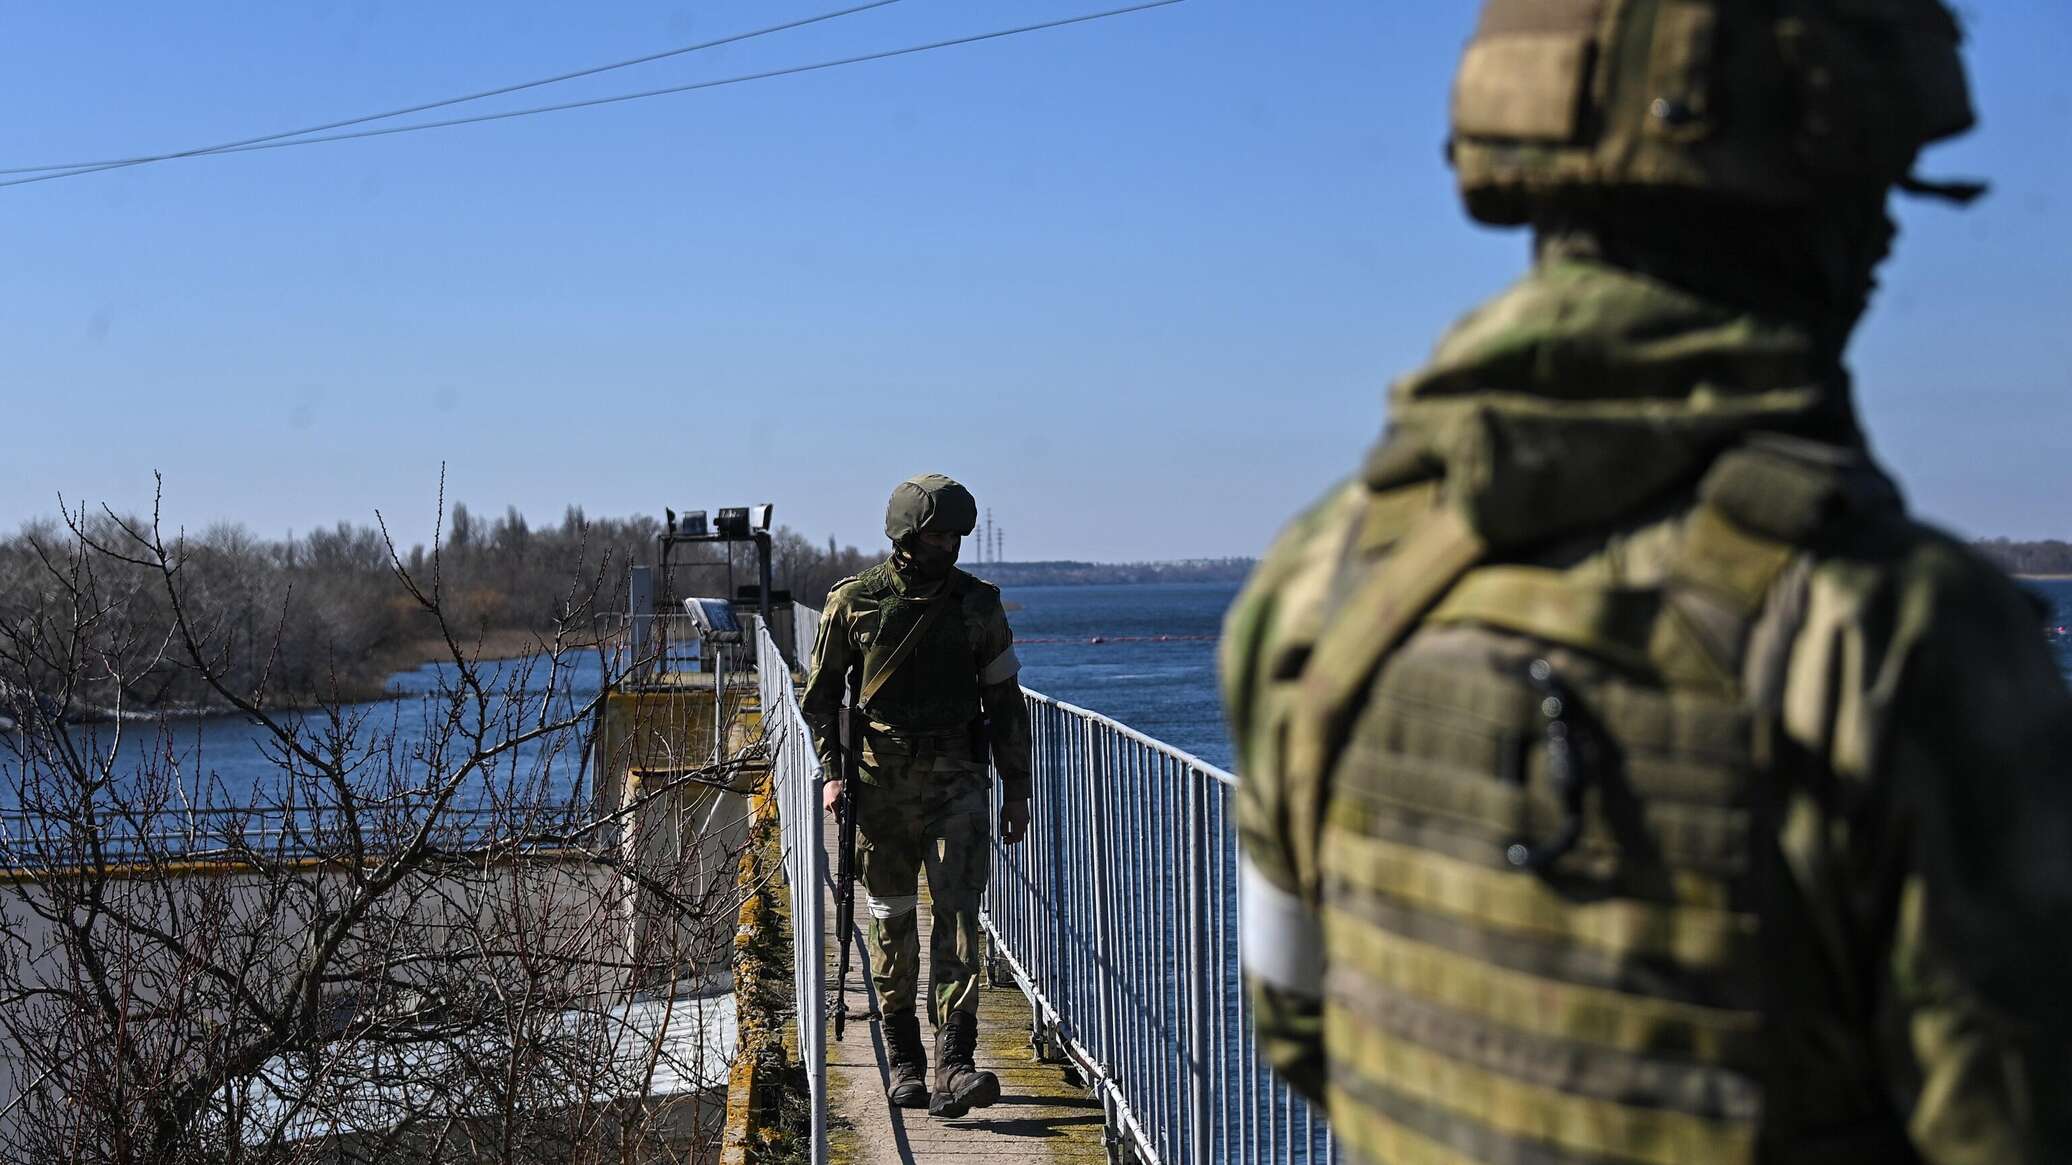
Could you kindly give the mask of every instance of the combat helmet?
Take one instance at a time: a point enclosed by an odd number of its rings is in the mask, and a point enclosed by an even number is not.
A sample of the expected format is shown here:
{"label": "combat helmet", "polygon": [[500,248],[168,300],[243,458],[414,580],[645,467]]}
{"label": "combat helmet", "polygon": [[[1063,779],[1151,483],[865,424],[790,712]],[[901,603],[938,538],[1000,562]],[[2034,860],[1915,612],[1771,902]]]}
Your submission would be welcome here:
{"label": "combat helmet", "polygon": [[1908,177],[1921,147],[1969,129],[1975,119],[1959,52],[1961,29],[1941,0],[1487,0],[1461,63],[1452,98],[1449,154],[1469,214],[1484,222],[1506,226],[1531,222],[1541,211],[1616,208],[1622,195],[1687,192],[1778,208],[1815,205],[1834,192],[1898,187],[1968,201],[1984,188],[1971,184],[1929,184]]}
{"label": "combat helmet", "polygon": [[922,474],[908,479],[895,487],[887,506],[885,525],[887,537],[896,545],[915,533],[937,531],[967,536],[974,530],[977,519],[977,506],[972,494],[962,485],[949,477],[938,474]]}

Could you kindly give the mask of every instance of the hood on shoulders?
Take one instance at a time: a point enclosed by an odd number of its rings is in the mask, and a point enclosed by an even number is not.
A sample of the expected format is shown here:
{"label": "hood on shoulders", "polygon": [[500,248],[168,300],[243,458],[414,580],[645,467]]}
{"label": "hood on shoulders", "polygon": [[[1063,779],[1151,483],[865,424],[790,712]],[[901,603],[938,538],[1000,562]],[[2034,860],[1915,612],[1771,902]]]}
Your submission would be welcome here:
{"label": "hood on shoulders", "polygon": [[1553,258],[1455,324],[1426,365],[1397,382],[1390,393],[1388,429],[1365,463],[1362,479],[1375,490],[1439,477],[1445,502],[1458,508],[1491,549],[1520,547],[1606,523],[1690,486],[1718,454],[1753,433],[1781,433],[1860,448],[1863,440],[1850,400],[1848,378],[1835,355],[1804,326],[1724,306],[1651,278],[1587,259]]}

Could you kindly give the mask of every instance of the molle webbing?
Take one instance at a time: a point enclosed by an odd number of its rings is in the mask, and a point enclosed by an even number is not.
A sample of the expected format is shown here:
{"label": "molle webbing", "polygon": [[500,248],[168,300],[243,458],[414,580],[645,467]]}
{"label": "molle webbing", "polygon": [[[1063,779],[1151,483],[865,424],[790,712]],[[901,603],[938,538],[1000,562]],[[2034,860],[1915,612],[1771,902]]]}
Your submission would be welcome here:
{"label": "molle webbing", "polygon": [[[1349,727],[1346,715],[1381,663],[1428,609],[1483,554],[1484,546],[1462,514],[1437,506],[1420,510],[1385,558],[1364,560],[1369,575],[1341,592],[1331,611],[1330,634],[1318,638],[1300,661],[1300,699],[1289,708],[1286,724],[1286,762],[1289,772],[1316,774],[1317,780],[1288,782],[1290,790],[1309,790],[1309,798],[1291,797],[1285,811],[1293,821],[1297,871],[1311,873],[1304,888],[1314,891],[1315,854],[1303,850],[1317,838],[1329,786],[1325,779],[1326,759],[1342,744]],[[1371,524],[1354,553],[1376,541]],[[1421,500],[1436,499],[1436,492],[1413,486]],[[1389,494],[1383,493],[1369,507],[1389,505]]]}
{"label": "molle webbing", "polygon": [[877,653],[864,679],[857,703],[867,706],[874,702],[877,695],[893,677],[926,637],[932,626],[949,604],[939,601],[923,607],[919,618],[906,627],[889,653]]}
{"label": "molle webbing", "polygon": [[[860,576],[865,595],[877,602],[876,629],[862,649],[863,669],[874,688],[863,709],[870,719],[895,731],[936,731],[968,725],[982,714],[976,671],[962,609],[965,575],[955,570],[931,598],[910,600],[894,585],[889,568],[880,564]],[[917,629],[918,636],[902,655],[902,646]],[[931,609],[940,609],[932,619],[927,616]]]}
{"label": "molle webbing", "polygon": [[[1762,741],[1774,709],[1753,707],[1742,682],[1742,653],[1779,580],[1833,517],[1881,496],[1881,479],[1857,462],[1753,443],[1717,460],[1654,568],[1622,573],[1595,557],[1573,568],[1475,561],[1471,540],[1438,540],[1430,517],[1415,520],[1394,551],[1423,557],[1349,562],[1344,604],[1319,630],[1304,672],[1305,693],[1343,701],[1308,717],[1343,727],[1344,739],[1326,746],[1329,768],[1303,770],[1304,753],[1289,748],[1290,769],[1325,789],[1312,870],[1324,922],[1326,1050],[1334,1127],[1357,1158],[1387,1162],[1707,1165],[1770,1159],[1765,1093],[1780,1081],[1815,1100],[1876,1093],[1821,1078],[1842,1066],[1775,1063],[1770,991],[1793,989],[1766,974],[1766,912],[1793,908],[1771,888],[1779,790]],[[1828,1108],[1838,1126],[1871,1132],[1862,1144],[1890,1145],[1880,1114],[1858,1113],[1839,1100]],[[1542,841],[1579,812],[1571,842],[1530,866],[1518,858],[1522,840]],[[1578,801],[1559,792],[1571,759],[1590,776]],[[1834,1162],[1877,1159],[1839,1150]]]}

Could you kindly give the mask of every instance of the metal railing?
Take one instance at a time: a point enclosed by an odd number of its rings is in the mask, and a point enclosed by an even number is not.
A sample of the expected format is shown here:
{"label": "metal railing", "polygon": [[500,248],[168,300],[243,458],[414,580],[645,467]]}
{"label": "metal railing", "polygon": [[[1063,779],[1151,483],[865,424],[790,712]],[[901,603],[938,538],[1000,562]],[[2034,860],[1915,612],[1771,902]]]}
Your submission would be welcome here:
{"label": "metal railing", "polygon": [[791,644],[786,656],[795,668],[804,669],[810,664],[810,658],[816,642],[821,619],[821,611],[817,608],[795,602],[791,604],[789,636]]}
{"label": "metal railing", "polygon": [[827,970],[824,950],[826,858],[820,801],[820,767],[798,702],[793,677],[768,629],[758,625],[756,633],[759,658],[781,664],[758,668],[761,720],[780,817],[784,868],[789,890],[794,950],[794,984],[798,1046],[810,1085],[810,1161],[814,1165],[824,1165],[828,1158],[826,1073]]}
{"label": "metal railing", "polygon": [[1325,1162],[1336,1158],[1323,1118],[1273,1074],[1259,1054],[1238,957],[1238,856],[1230,774],[1095,712],[1027,692],[1034,747],[1031,833],[1025,845],[996,846],[984,917],[995,961],[1033,1001],[1038,1051],[1074,1062],[1101,1100],[1115,1147],[1144,1162]]}
{"label": "metal railing", "polygon": [[426,816],[437,815],[431,842],[448,849],[539,834],[561,835],[584,824],[584,817],[566,802],[523,806],[432,806],[401,803],[361,808],[356,817],[337,807],[314,809],[275,805],[100,812],[83,818],[58,818],[45,813],[16,810],[0,811],[0,865],[29,868],[71,864],[94,858],[111,861],[234,859],[246,855],[289,856],[336,855],[355,843],[375,849],[412,837]]}
{"label": "metal railing", "polygon": [[721,643],[711,640],[693,617],[684,613],[665,612],[602,616],[596,622],[600,633],[626,632],[623,647],[625,655],[620,671],[624,682],[632,684],[667,683],[673,678],[702,673],[740,674],[754,664],[754,641],[738,637]]}
{"label": "metal railing", "polygon": [[[1259,1052],[1238,963],[1238,859],[1231,774],[1107,717],[1033,692],[1025,692],[1033,736],[1032,828],[1024,845],[996,846],[983,916],[997,981],[1012,981],[1032,1002],[1036,1048],[1045,1058],[1073,1064],[1102,1104],[1114,1154],[1152,1165],[1183,1162],[1320,1163],[1337,1159],[1326,1122],[1269,1069]],[[827,862],[818,795],[819,770],[788,668],[763,668],[760,691],[783,825],[783,844],[793,912],[799,1043],[812,1086],[813,1165],[826,1161],[826,955],[824,939]],[[775,652],[765,630],[761,650]]]}

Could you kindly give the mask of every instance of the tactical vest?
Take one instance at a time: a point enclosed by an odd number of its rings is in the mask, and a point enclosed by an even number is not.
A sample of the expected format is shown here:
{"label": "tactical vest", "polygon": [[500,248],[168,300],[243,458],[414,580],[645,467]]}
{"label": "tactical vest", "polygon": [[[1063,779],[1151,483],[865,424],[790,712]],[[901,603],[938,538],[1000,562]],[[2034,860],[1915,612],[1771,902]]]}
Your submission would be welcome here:
{"label": "tactical vest", "polygon": [[1754,442],[1717,459],[1685,514],[1659,522],[1655,578],[1607,569],[1605,549],[1571,567],[1495,563],[1429,483],[1377,495],[1336,582],[1337,598],[1289,663],[1302,685],[1284,729],[1285,790],[1311,790],[1315,802],[1286,807],[1315,848],[1296,858],[1306,897],[1319,905],[1325,944],[1324,1031],[1333,1126],[1355,1158],[1404,1164],[1646,1162],[1670,1165],[1796,1160],[1907,1162],[1915,1159],[1864,1049],[1874,1046],[1842,934],[1801,900],[1805,833],[1832,825],[1821,782],[1778,732],[1780,693],[1811,551],[1840,516],[1857,522],[1898,507],[1882,475],[1841,450]]}
{"label": "tactical vest", "polygon": [[899,592],[888,565],[879,564],[858,575],[859,596],[876,602],[877,617],[866,642],[859,645],[865,686],[875,678],[932,604],[950,604],[923,632],[924,637],[862,710],[871,720],[897,732],[935,732],[967,726],[981,716],[980,690],[962,606],[968,575],[954,570],[935,595],[916,601]]}

